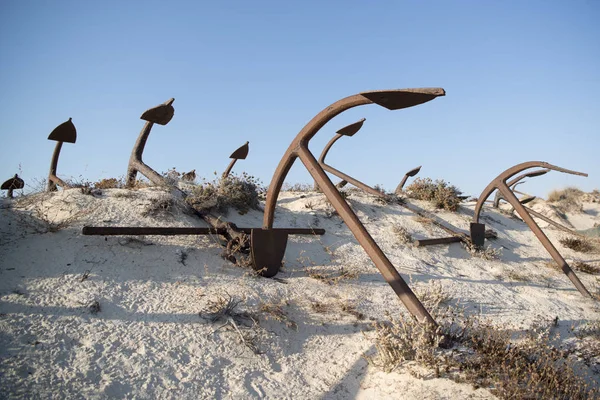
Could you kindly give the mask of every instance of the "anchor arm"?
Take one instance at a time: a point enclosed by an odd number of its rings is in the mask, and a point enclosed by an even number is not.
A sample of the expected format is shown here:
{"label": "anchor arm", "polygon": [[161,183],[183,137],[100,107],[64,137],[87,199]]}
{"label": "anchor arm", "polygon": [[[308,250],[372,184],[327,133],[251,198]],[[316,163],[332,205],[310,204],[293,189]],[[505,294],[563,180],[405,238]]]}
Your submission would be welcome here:
{"label": "anchor arm", "polygon": [[[506,170],[494,179],[484,190],[478,199],[475,209],[473,220],[474,223],[478,223],[480,214],[483,204],[491,194],[502,183],[510,186],[510,182],[506,181],[518,173],[530,168],[539,167],[564,173],[588,177],[587,173],[580,172],[567,169],[550,164],[546,162],[538,161],[531,161],[518,164]],[[538,176],[539,171],[531,172],[537,174],[532,176]],[[516,183],[517,179],[515,179],[512,183]]]}
{"label": "anchor arm", "polygon": [[51,161],[47,185],[47,191],[56,191],[57,189],[55,178],[57,178],[57,166],[61,150],[63,143],[62,141],[58,141],[55,147]]}
{"label": "anchor arm", "polygon": [[532,231],[544,247],[571,281],[577,289],[583,296],[592,298],[591,295],[562,256],[534,220],[523,205],[520,203],[518,199],[505,183],[501,183],[498,188],[502,193],[505,198],[515,209],[515,210]]}

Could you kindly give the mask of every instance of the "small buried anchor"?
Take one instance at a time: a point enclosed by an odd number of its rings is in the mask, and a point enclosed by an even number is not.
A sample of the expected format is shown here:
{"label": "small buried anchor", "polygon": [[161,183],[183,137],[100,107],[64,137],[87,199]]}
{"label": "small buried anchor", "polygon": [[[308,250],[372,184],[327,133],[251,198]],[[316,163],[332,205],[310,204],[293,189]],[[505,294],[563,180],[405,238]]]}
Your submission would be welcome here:
{"label": "small buried anchor", "polygon": [[148,110],[143,113],[140,119],[147,121],[141,131],[137,139],[131,154],[127,171],[127,178],[126,187],[133,187],[136,181],[137,171],[145,176],[156,185],[166,185],[168,181],[142,161],[142,157],[146,142],[152,128],[155,123],[161,125],[167,125],[174,115],[174,109],[173,107],[174,97],[164,103]]}
{"label": "small buried anchor", "polygon": [[249,142],[247,141],[246,143],[234,151],[230,156],[231,160],[232,159],[230,163],[222,175],[223,178],[227,177],[230,173],[237,160],[245,160],[249,152]]}
{"label": "small buried anchor", "polygon": [[24,181],[17,175],[19,174],[15,174],[14,177],[9,179],[3,183],[2,184],[0,189],[3,190],[7,190],[7,197],[12,199],[13,197],[13,190],[18,189],[22,189],[24,186]]}
{"label": "small buried anchor", "polygon": [[48,177],[47,190],[48,192],[57,190],[57,185],[61,186],[64,189],[69,187],[69,185],[59,178],[57,176],[57,166],[63,142],[71,143],[75,143],[77,135],[75,126],[72,122],[72,118],[68,118],[70,119],[56,127],[49,135],[48,140],[52,140],[57,141],[57,143],[52,157],[50,169]]}
{"label": "small buried anchor", "polygon": [[[539,167],[560,172],[587,177],[586,173],[579,172],[566,169],[541,161],[531,161],[516,165],[508,169],[495,178],[483,191],[479,197],[475,207],[473,221],[470,225],[472,243],[477,246],[482,247],[485,241],[485,224],[479,222],[479,218],[483,205],[489,196],[496,190],[499,190],[504,199],[512,205],[521,218],[528,226],[548,252],[582,295],[586,297],[592,297],[591,295],[559,252],[530,215],[531,210],[522,205],[519,200],[510,188],[512,186],[525,176],[520,176],[510,181],[507,180],[522,171],[532,168]],[[538,176],[544,174],[543,170],[534,171],[532,176]]]}
{"label": "small buried anchor", "polygon": [[409,177],[413,177],[418,174],[422,166],[419,166],[406,172],[406,173],[396,189],[395,192],[396,195],[400,195],[403,191],[403,188],[406,182]]}

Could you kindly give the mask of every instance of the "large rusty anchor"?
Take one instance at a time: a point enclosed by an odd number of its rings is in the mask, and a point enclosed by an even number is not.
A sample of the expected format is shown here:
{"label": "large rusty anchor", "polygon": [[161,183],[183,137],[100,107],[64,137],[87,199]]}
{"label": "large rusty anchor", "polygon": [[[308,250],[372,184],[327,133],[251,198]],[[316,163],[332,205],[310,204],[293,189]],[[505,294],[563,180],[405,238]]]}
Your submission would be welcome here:
{"label": "large rusty anchor", "polygon": [[382,251],[348,204],[340,194],[308,147],[309,142],[326,123],[339,114],[351,108],[369,104],[375,104],[391,110],[395,110],[415,106],[445,95],[445,91],[440,88],[423,88],[364,92],[344,98],[334,103],[315,116],[297,135],[283,156],[273,176],[268,190],[262,229],[253,229],[251,233],[251,251],[254,268],[265,276],[273,276],[279,271],[286,248],[287,234],[273,229],[275,206],[285,178],[296,159],[299,158],[335,209],[405,306],[419,321],[435,324],[434,320]]}
{"label": "large rusty anchor", "polygon": [[57,166],[63,142],[71,143],[75,143],[77,135],[76,129],[70,117],[69,120],[56,127],[49,135],[48,140],[53,140],[57,142],[52,158],[48,177],[47,188],[48,192],[57,190],[57,185],[62,187],[64,189],[70,186],[57,176]]}
{"label": "large rusty anchor", "polygon": [[167,125],[174,115],[174,109],[172,105],[174,98],[171,98],[163,104],[145,111],[140,118],[146,122],[137,139],[131,154],[128,166],[126,178],[126,187],[134,187],[136,180],[137,172],[140,172],[156,185],[167,185],[166,179],[160,175],[149,166],[143,162],[142,158],[144,149],[151,130],[154,124]]}
{"label": "large rusty anchor", "polygon": [[[519,200],[529,214],[544,221],[560,230],[573,235],[586,238],[587,236],[568,228],[524,205],[534,200],[537,196],[532,196],[516,190],[516,186],[523,183],[522,179],[526,177],[535,177],[543,175],[551,170],[547,169],[542,169],[519,175],[519,176],[507,182],[507,186],[515,193],[523,195]],[[500,200],[504,200],[500,191],[496,191],[495,197],[493,203],[494,208],[498,208]],[[490,202],[488,199],[486,202]]]}
{"label": "large rusty anchor", "polygon": [[582,295],[587,297],[591,297],[591,295],[562,256],[534,220],[530,214],[531,210],[525,208],[510,188],[520,177],[507,181],[512,177],[517,174],[530,168],[538,167],[565,173],[582,176],[589,176],[585,173],[565,169],[542,161],[531,161],[516,165],[508,169],[495,178],[483,191],[479,197],[475,208],[473,220],[470,225],[471,240],[476,246],[483,247],[485,239],[485,224],[479,222],[479,217],[484,203],[487,199],[495,190],[499,191],[504,199],[512,205],[521,218],[529,227],[544,247]]}

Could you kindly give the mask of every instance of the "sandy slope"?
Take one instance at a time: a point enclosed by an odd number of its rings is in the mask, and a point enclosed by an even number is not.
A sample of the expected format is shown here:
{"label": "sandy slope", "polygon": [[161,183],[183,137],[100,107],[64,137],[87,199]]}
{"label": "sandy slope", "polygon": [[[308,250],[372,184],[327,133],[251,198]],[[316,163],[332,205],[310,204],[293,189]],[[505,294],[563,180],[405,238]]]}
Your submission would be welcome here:
{"label": "sandy slope", "polygon": [[[111,189],[98,196],[83,195],[77,190],[2,203],[0,221],[0,397],[141,398],[433,398],[491,398],[489,391],[430,377],[415,379],[407,367],[388,374],[369,364],[364,356],[375,352],[370,330],[373,321],[386,320],[385,311],[395,314],[406,311],[341,220],[330,215],[323,195],[315,193],[282,193],[276,214],[276,226],[323,227],[328,232],[322,237],[295,236],[290,239],[280,280],[258,278],[222,259],[216,238],[186,236],[141,238],[81,236],[82,225],[147,226],[204,226],[203,222],[176,209],[148,216],[144,212],[151,203],[172,196],[160,188],[134,191]],[[498,232],[499,238],[489,244],[502,250],[501,260],[488,261],[472,257],[458,244],[417,249],[400,243],[393,233],[393,226],[403,226],[416,238],[446,236],[440,229],[417,221],[409,211],[397,205],[380,205],[372,197],[353,193],[349,202],[393,263],[414,288],[437,280],[466,313],[481,314],[504,328],[523,329],[540,320],[559,319],[558,339],[566,343],[575,340],[570,328],[600,318],[599,303],[582,297],[563,274],[545,265],[551,258],[523,223],[496,211],[486,210],[483,221]],[[235,329],[200,317],[219,296],[241,298],[240,309],[252,313],[261,326],[254,331],[258,355],[242,344]],[[465,204],[458,214],[437,211],[436,215],[455,227],[467,230],[474,204]],[[598,264],[600,254],[583,255],[557,245],[562,232],[545,229],[567,260],[582,260]],[[358,276],[331,285],[310,277],[307,271],[339,273],[341,268]],[[242,216],[232,212],[227,218],[241,226],[261,226],[262,212],[254,211]],[[280,305],[288,318],[280,322],[263,309],[264,304]],[[590,290],[598,285],[597,276],[577,273]],[[600,369],[596,361],[588,371],[593,381]],[[47,232],[64,220],[69,225],[55,232]],[[96,300],[101,310],[94,314],[89,306]],[[413,202],[417,206],[428,210],[428,204]],[[590,223],[577,222],[578,229]]]}

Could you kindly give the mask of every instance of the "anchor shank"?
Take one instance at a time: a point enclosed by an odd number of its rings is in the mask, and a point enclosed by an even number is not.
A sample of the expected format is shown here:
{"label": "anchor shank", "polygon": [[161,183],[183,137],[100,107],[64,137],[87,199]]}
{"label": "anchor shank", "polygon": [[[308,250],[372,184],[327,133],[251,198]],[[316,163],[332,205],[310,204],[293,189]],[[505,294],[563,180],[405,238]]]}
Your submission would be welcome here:
{"label": "anchor shank", "polygon": [[426,322],[436,326],[436,322],[415,295],[379,247],[347,203],[341,196],[325,172],[320,166],[318,162],[306,147],[301,146],[298,150],[299,156],[301,160],[311,175],[322,189],[326,196],[355,237],[367,253],[388,283],[393,289],[407,308],[421,323]]}
{"label": "anchor shank", "polygon": [[47,185],[47,191],[57,191],[56,181],[52,178],[57,176],[57,166],[62,146],[63,142],[62,141],[58,141],[55,147],[51,161],[48,180]]}
{"label": "anchor shank", "polygon": [[154,124],[153,122],[147,121],[144,126],[139,135],[137,139],[131,154],[127,174],[127,186],[134,186],[136,178],[137,172],[139,171],[145,174],[144,172],[139,169],[136,169],[136,161],[144,165],[142,159],[143,152],[148,138],[152,128]]}
{"label": "anchor shank", "polygon": [[223,178],[228,177],[230,173],[237,160],[238,159],[234,159],[236,158],[232,159],[225,171],[222,175]]}
{"label": "anchor shank", "polygon": [[515,209],[524,222],[525,222],[540,241],[545,248],[582,295],[588,297],[592,297],[591,295],[561,255],[541,229],[529,214],[523,205],[521,205],[518,199],[503,181],[498,187],[504,197]]}

